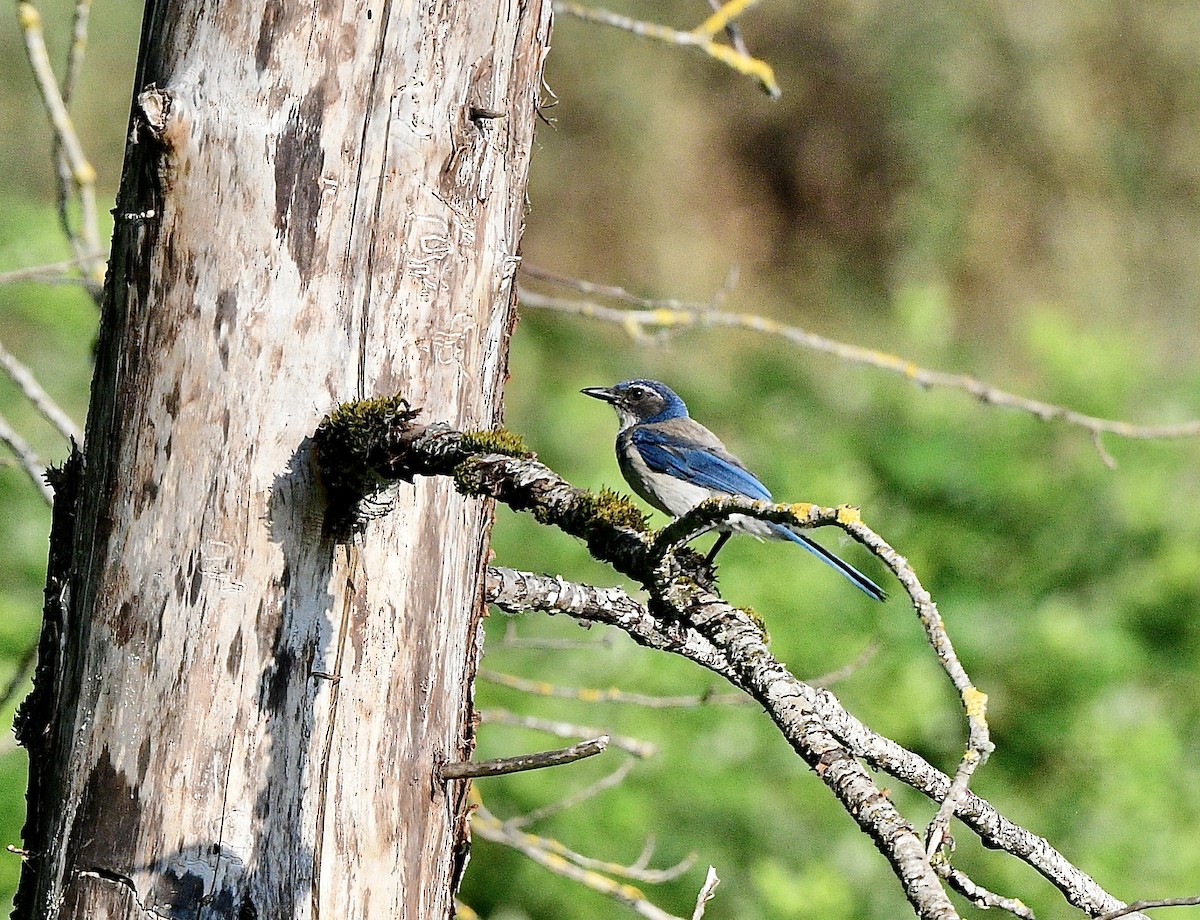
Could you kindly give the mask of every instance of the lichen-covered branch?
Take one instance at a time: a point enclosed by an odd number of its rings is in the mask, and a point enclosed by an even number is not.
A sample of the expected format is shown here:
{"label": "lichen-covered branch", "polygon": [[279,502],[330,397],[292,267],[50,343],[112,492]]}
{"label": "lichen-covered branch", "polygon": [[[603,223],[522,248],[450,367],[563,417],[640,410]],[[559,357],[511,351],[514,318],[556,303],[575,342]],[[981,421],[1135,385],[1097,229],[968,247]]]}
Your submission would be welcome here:
{"label": "lichen-covered branch", "polygon": [[907,593],[939,662],[959,694],[968,723],[968,743],[950,790],[926,831],[928,854],[931,858],[944,842],[947,827],[956,803],[964,793],[975,770],[984,763],[993,749],[986,719],[986,694],[976,688],[958,658],[935,602],[905,558],[862,521],[858,509],[848,506],[822,508],[807,503],[781,505],[735,497],[708,500],[664,527],[655,538],[653,551],[666,561],[680,547],[735,515],[748,516],[801,529],[823,526],[836,526],[867,548],[891,570]]}
{"label": "lichen-covered branch", "polygon": [[[557,577],[503,569],[489,569],[488,597],[503,596],[505,605],[518,603],[513,586],[518,586],[529,603],[526,608],[567,615],[585,624],[598,623],[618,628],[645,647],[680,655],[742,686],[725,653],[690,625],[661,622],[643,605],[618,588],[595,589],[585,585],[574,585]],[[1069,904],[1091,915],[1124,908],[1124,904],[1100,887],[1092,878],[1072,864],[1046,840],[1006,818],[987,801],[967,790],[957,804],[955,814],[988,848],[1007,853],[1027,863],[1061,891]],[[834,693],[795,679],[788,688],[802,706],[814,712],[836,738],[873,769],[880,770],[934,800],[945,801],[953,779],[898,743],[872,731],[842,707]],[[552,598],[572,599],[590,596],[595,603],[580,605],[568,602],[556,607]]]}

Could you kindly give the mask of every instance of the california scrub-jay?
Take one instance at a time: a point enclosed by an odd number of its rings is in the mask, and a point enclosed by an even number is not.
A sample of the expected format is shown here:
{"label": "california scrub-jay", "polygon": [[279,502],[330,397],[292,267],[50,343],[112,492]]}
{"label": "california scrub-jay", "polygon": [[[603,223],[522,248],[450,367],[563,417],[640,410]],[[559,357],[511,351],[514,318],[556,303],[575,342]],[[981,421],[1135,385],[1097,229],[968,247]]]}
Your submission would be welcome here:
{"label": "california scrub-jay", "polygon": [[[630,486],[651,505],[673,516],[682,515],[708,498],[734,496],[771,502],[771,493],[707,428],[690,418],[684,401],[664,383],[637,378],[608,387],[583,388],[582,393],[611,404],[617,412],[620,426],[616,441],[616,454],[621,471]],[[815,542],[783,525],[735,514],[720,528],[723,532],[707,558],[711,561],[734,529],[762,538],[785,539],[796,543],[833,568],[872,598],[883,601],[886,593],[871,580]]]}

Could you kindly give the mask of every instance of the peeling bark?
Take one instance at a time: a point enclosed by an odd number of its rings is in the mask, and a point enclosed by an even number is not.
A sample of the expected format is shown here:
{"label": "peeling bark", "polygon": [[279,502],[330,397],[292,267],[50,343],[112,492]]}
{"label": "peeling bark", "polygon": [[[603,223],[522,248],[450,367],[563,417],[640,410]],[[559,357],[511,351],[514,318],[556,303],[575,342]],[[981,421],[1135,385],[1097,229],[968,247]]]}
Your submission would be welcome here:
{"label": "peeling bark", "polygon": [[447,481],[423,480],[398,492],[394,509],[348,546],[329,539],[307,439],[328,409],[349,398],[397,392],[461,428],[488,427],[499,419],[537,92],[549,35],[550,3],[495,0],[468,3],[212,4],[197,0],[150,0],[144,23],[134,114],[119,200],[79,492],[55,550],[67,560],[48,591],[43,667],[22,731],[32,759],[26,862],[17,899],[17,917],[448,918],[464,848],[464,802],[433,780],[438,762],[463,758],[471,746],[470,687],[475,663],[490,503],[458,496]]}

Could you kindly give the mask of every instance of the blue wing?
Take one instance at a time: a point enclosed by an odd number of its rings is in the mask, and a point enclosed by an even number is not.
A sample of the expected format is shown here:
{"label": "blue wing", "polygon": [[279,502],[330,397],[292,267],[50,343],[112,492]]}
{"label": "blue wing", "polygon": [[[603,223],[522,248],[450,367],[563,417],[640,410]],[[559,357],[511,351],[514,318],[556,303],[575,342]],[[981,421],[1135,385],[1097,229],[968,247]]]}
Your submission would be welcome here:
{"label": "blue wing", "polygon": [[687,429],[677,432],[654,426],[640,426],[632,429],[631,438],[643,459],[651,469],[717,492],[760,500],[771,500],[771,495],[767,488],[711,435],[705,429],[701,429],[702,434],[708,434],[716,443],[705,443],[697,438],[689,438]]}
{"label": "blue wing", "polygon": [[[773,500],[771,494],[763,484],[706,429],[689,419],[679,419],[654,425],[634,426],[628,435],[650,469],[722,493],[767,501]],[[870,579],[813,540],[782,525],[772,524],[769,528],[780,538],[792,541],[838,572],[864,593],[876,600],[884,600],[887,594]]]}

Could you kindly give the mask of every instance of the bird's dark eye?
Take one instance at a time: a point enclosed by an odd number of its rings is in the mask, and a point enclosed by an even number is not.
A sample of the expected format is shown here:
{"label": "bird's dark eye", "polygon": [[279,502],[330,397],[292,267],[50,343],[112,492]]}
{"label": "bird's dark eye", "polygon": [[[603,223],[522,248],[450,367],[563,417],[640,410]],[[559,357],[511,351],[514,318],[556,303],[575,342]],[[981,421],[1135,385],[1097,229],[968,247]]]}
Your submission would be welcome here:
{"label": "bird's dark eye", "polygon": [[630,399],[634,401],[639,401],[643,399],[648,395],[648,391],[643,386],[633,386],[627,389],[627,394]]}

